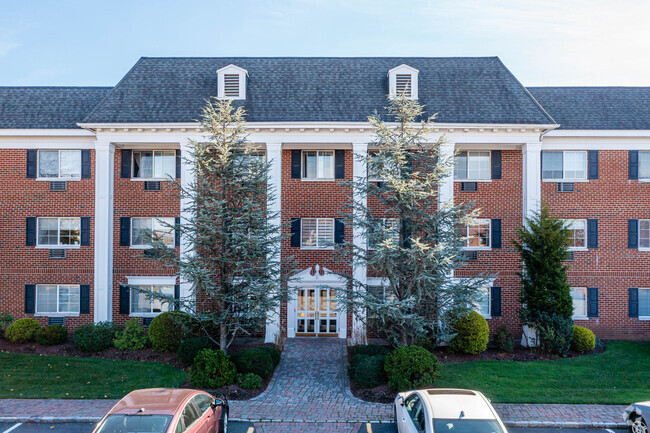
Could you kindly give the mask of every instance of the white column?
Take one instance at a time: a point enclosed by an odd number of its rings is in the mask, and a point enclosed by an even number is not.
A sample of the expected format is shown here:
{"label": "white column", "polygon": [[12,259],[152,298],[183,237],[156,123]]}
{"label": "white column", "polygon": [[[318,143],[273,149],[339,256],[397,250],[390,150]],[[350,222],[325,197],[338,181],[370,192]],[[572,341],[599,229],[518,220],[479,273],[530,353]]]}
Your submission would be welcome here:
{"label": "white column", "polygon": [[[453,206],[454,200],[454,183],[453,168],[447,177],[443,179],[439,187],[439,206],[443,206],[448,203]],[[444,160],[453,159],[455,148],[455,143],[446,142],[441,145],[440,150],[442,155],[441,156]]]}
{"label": "white column", "polygon": [[522,188],[523,198],[523,215],[524,219],[532,216],[536,212],[540,210],[541,202],[541,142],[532,142],[524,144],[522,148],[523,158],[523,184]]}
{"label": "white column", "polygon": [[[190,159],[193,147],[188,139],[180,142],[181,158],[181,184],[184,189],[191,190],[191,186],[195,183],[195,173],[192,162]],[[189,207],[192,201],[183,195],[180,201],[180,210],[181,224],[185,224],[189,220],[193,219],[194,215],[192,211]],[[187,234],[183,234],[181,238],[180,253],[181,257],[190,257],[196,253],[190,241]],[[192,290],[192,283],[181,279],[180,284],[180,298],[185,301],[190,297]]]}
{"label": "white column", "polygon": [[[353,166],[353,176],[355,182],[363,181],[366,177],[366,172],[367,168],[366,163],[368,146],[367,143],[353,143],[353,151],[354,155]],[[367,344],[367,338],[364,313],[355,314],[352,320],[352,344]],[[365,249],[367,246],[367,239],[361,227],[353,227],[353,243],[356,248],[361,248]],[[367,276],[367,267],[364,265],[356,265],[353,270],[353,276],[355,280],[364,285],[366,284]],[[360,197],[355,189],[353,200],[361,209],[365,209],[367,205],[367,196]]]}
{"label": "white column", "polygon": [[[281,197],[282,191],[281,179],[282,179],[282,143],[266,143],[267,156],[270,166],[268,186],[269,190],[274,192],[275,200],[269,206],[268,211],[276,216],[269,221],[269,225],[281,226],[281,219],[280,214],[282,207]],[[272,311],[267,312],[265,339],[265,343],[279,343],[281,336],[281,319],[280,304]],[[279,261],[280,257],[273,257],[273,260]],[[278,275],[278,281],[282,277]],[[277,272],[281,272],[280,268]]]}
{"label": "white column", "polygon": [[98,140],[95,146],[95,206],[94,229],[94,318],[95,322],[112,320],[112,280],[113,246],[113,209],[114,163],[114,146],[108,141]]}

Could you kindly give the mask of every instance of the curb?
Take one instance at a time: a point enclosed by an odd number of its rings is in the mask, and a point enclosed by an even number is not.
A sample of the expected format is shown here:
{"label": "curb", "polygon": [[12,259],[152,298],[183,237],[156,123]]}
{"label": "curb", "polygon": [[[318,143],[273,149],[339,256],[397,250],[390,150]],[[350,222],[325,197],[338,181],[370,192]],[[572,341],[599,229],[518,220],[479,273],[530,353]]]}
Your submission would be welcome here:
{"label": "curb", "polygon": [[50,416],[34,416],[12,417],[8,417],[0,416],[0,422],[11,423],[98,423],[103,417],[83,416],[56,417]]}

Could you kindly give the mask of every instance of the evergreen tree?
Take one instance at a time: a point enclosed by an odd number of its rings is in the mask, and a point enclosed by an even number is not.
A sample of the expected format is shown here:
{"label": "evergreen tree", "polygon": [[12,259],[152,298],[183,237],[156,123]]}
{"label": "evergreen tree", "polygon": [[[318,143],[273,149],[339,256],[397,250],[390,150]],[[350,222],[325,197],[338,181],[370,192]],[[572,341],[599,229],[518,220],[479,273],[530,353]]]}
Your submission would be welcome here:
{"label": "evergreen tree", "polygon": [[351,193],[345,222],[366,236],[369,245],[357,245],[351,240],[337,246],[339,256],[345,264],[365,267],[387,281],[383,291],[378,291],[348,274],[349,286],[338,295],[339,302],[361,317],[367,316],[376,319],[378,327],[393,344],[400,345],[412,344],[419,338],[441,338],[447,336],[448,324],[460,311],[477,304],[480,296],[478,288],[486,284],[484,277],[451,279],[454,271],[464,265],[463,238],[456,228],[472,223],[476,215],[467,204],[444,203],[439,207],[439,187],[445,178],[452,175],[454,158],[441,152],[442,138],[432,143],[434,117],[424,119],[424,105],[403,96],[390,97],[388,113],[394,122],[385,123],[378,114],[368,117],[376,135],[371,146],[377,149],[376,153],[369,154],[366,161],[368,177],[350,181]]}

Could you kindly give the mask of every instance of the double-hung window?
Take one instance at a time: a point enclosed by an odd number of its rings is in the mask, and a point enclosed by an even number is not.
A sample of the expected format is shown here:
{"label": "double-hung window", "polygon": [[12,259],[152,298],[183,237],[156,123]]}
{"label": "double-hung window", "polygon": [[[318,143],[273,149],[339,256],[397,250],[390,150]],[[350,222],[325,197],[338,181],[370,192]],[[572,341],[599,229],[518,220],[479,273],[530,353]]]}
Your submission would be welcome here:
{"label": "double-hung window", "polygon": [[650,319],[650,288],[638,288],[638,314],[639,318]]}
{"label": "double-hung window", "polygon": [[160,239],[166,245],[172,247],[174,246],[175,239],[173,227],[175,223],[175,218],[131,218],[131,246],[137,248],[146,248],[151,246],[151,239]]}
{"label": "double-hung window", "polygon": [[571,293],[573,305],[573,318],[587,318],[587,288],[583,287],[577,288],[571,288]]}
{"label": "double-hung window", "polygon": [[156,297],[158,295],[162,295],[170,297],[174,296],[174,285],[137,285],[131,290],[130,309],[130,313],[133,315],[156,315],[170,310],[170,303]]}
{"label": "double-hung window", "polygon": [[38,315],[60,315],[69,314],[74,315],[80,312],[80,285],[66,285],[44,284],[42,285],[36,285],[36,298],[35,313]]}
{"label": "double-hung window", "polygon": [[478,303],[476,307],[477,312],[483,316],[487,318],[491,317],[491,287],[481,287],[479,289],[481,296]]}
{"label": "double-hung window", "polygon": [[334,218],[301,218],[301,248],[311,248],[315,249],[331,247],[334,242]]}
{"label": "double-hung window", "polygon": [[474,224],[461,227],[461,231],[460,235],[465,238],[464,243],[464,249],[470,250],[489,249],[491,248],[491,219],[477,219]]}
{"label": "double-hung window", "polygon": [[587,151],[542,151],[542,179],[548,180],[578,181],[587,179]]}
{"label": "double-hung window", "polygon": [[303,170],[302,177],[305,179],[334,179],[335,175],[335,162],[334,151],[303,151]]}
{"label": "double-hung window", "polygon": [[638,245],[639,249],[650,250],[650,220],[638,220],[638,226],[639,236]]}
{"label": "double-hung window", "polygon": [[81,218],[73,218],[69,217],[53,218],[37,218],[37,246],[63,248],[80,246],[81,240],[80,234],[81,228]]}
{"label": "double-hung window", "polygon": [[457,154],[455,160],[455,178],[458,180],[487,180],[491,178],[491,172],[490,151],[462,151]]}
{"label": "double-hung window", "polygon": [[77,180],[81,178],[81,150],[38,150],[38,177],[44,179]]}
{"label": "double-hung window", "polygon": [[133,151],[133,172],[132,177],[138,179],[154,179],[165,180],[170,177],[174,179],[176,172],[176,154],[175,150],[167,150],[163,151]]}
{"label": "double-hung window", "polygon": [[650,151],[638,151],[638,178],[641,180],[646,180],[646,181],[650,180]]}
{"label": "double-hung window", "polygon": [[572,219],[570,220],[564,220],[566,225],[569,236],[569,242],[568,246],[569,250],[582,250],[587,248],[587,238],[586,240],[587,232],[586,228],[587,222],[583,219]]}
{"label": "double-hung window", "polygon": [[400,230],[399,218],[379,218],[375,220],[376,225],[369,230],[368,237],[368,248],[371,250],[375,249],[382,243],[388,241],[397,246],[399,242]]}

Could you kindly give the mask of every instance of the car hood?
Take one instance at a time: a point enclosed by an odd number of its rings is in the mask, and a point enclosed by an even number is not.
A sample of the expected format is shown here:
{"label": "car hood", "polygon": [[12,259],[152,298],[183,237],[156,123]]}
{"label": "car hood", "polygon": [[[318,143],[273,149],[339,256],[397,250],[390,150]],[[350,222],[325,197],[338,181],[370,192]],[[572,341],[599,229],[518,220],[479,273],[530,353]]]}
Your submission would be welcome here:
{"label": "car hood", "polygon": [[629,416],[633,413],[640,415],[645,419],[650,419],[650,401],[646,401],[644,402],[640,402],[632,404],[626,408],[623,414],[623,419],[628,421]]}

